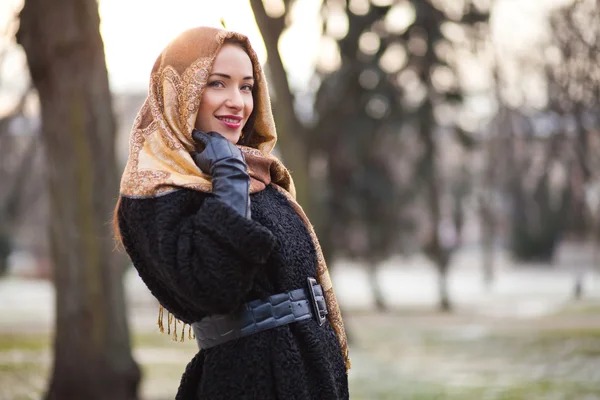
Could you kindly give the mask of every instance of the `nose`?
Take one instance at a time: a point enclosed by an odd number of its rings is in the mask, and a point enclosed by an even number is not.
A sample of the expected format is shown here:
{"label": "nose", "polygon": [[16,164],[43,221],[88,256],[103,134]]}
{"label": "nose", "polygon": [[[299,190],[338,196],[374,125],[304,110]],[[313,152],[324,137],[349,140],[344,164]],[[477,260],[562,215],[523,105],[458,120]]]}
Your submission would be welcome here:
{"label": "nose", "polygon": [[235,89],[231,90],[229,95],[227,98],[225,105],[229,108],[239,111],[243,109],[244,105],[244,100],[239,90]]}

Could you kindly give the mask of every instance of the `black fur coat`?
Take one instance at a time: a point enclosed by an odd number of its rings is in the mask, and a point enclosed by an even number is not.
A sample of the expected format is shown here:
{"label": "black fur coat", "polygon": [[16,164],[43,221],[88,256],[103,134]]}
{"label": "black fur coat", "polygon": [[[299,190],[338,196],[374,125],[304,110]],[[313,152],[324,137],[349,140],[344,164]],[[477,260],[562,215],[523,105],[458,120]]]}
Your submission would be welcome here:
{"label": "black fur coat", "polygon": [[[270,185],[264,191],[251,195],[252,219],[246,219],[209,194],[184,189],[154,198],[144,199],[122,198],[118,216],[124,246],[139,274],[154,296],[175,316],[186,323],[197,321],[207,315],[231,312],[245,302],[304,287],[308,276],[316,276],[316,252],[307,229],[286,198]],[[325,400],[348,399],[348,384],[343,358],[334,331],[328,322],[320,327],[313,318],[251,335],[198,352],[188,365],[182,377],[176,400],[206,399],[254,399],[258,400],[279,399]]]}

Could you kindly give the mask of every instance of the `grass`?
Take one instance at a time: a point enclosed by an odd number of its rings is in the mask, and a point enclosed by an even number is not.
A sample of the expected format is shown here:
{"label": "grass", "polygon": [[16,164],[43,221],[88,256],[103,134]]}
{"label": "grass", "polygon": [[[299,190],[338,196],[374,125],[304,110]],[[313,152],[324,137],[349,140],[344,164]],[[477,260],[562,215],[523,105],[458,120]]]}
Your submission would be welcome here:
{"label": "grass", "polygon": [[556,315],[561,316],[596,316],[600,315],[600,305],[598,302],[589,300],[579,300],[568,305],[562,308]]}
{"label": "grass", "polygon": [[[364,353],[365,357],[358,360],[361,365],[368,359],[371,369],[380,372],[352,379],[353,399],[447,399],[474,400],[563,399],[567,400],[600,399],[600,328],[594,327],[587,320],[584,328],[558,321],[554,329],[549,321],[544,321],[544,329],[540,329],[535,319],[527,323],[512,321],[493,322],[446,318],[443,325],[437,324],[439,318],[419,318],[380,315],[360,318],[349,317],[347,322],[354,336],[353,353]],[[587,318],[595,318],[600,326],[600,315],[591,315]]]}
{"label": "grass", "polygon": [[0,353],[8,352],[15,349],[31,351],[42,351],[46,349],[50,346],[50,338],[46,335],[36,335],[28,334],[24,335],[4,334],[0,336]]}
{"label": "grass", "polygon": [[[351,352],[353,367],[349,378],[352,400],[393,400],[559,400],[600,399],[600,314],[585,314],[585,324],[564,323],[564,314],[554,316],[557,320],[543,321],[543,330],[540,320],[520,321],[495,321],[461,316],[433,315],[403,315],[349,314],[345,320],[352,335]],[[26,335],[0,334],[0,400],[15,400],[39,398],[46,385],[51,362],[50,335]],[[133,336],[134,355],[143,370],[142,399],[147,400],[172,399],[186,364],[196,351],[195,340],[175,344],[168,336],[153,332],[139,332]]]}

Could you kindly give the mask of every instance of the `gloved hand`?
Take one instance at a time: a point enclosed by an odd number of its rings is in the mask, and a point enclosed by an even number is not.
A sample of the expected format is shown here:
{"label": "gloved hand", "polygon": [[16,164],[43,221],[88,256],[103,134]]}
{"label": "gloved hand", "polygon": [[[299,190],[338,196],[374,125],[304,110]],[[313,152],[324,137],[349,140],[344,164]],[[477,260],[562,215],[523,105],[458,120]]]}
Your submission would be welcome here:
{"label": "gloved hand", "polygon": [[205,148],[200,152],[195,152],[191,154],[194,161],[203,172],[212,176],[213,194],[221,201],[231,207],[244,217],[251,219],[249,193],[250,179],[242,151],[216,131],[207,133],[194,129],[191,137]]}

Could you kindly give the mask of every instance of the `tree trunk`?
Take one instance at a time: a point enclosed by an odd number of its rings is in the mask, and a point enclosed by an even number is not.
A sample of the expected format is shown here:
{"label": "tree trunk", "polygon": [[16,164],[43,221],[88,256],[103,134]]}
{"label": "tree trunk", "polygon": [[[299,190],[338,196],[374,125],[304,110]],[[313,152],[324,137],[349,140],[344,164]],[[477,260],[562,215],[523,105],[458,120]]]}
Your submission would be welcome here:
{"label": "tree trunk", "polygon": [[8,257],[10,256],[12,249],[12,242],[10,237],[5,231],[2,227],[2,225],[0,222],[0,278],[8,272]]}
{"label": "tree trunk", "polygon": [[491,289],[495,276],[494,275],[494,228],[493,214],[490,202],[487,195],[481,195],[479,199],[479,211],[481,235],[482,263],[483,279],[484,287],[489,290]]}
{"label": "tree trunk", "polygon": [[588,270],[587,253],[584,249],[588,249],[588,241],[585,232],[574,233],[573,237],[574,241],[581,247],[577,257],[571,263],[574,270],[574,279],[572,292],[573,300],[581,300],[584,295],[584,282],[586,271]]}
{"label": "tree trunk", "polygon": [[425,145],[424,153],[422,161],[426,188],[426,201],[432,230],[428,242],[425,246],[425,252],[434,263],[438,271],[439,287],[439,306],[440,310],[446,312],[452,309],[447,286],[447,276],[450,263],[450,258],[452,249],[446,248],[441,242],[439,228],[442,221],[441,211],[440,196],[441,191],[436,161],[437,155],[437,143],[434,137],[433,114],[433,107],[430,100],[426,100],[420,110],[421,114],[421,139]]}
{"label": "tree trunk", "polygon": [[56,294],[56,323],[53,374],[46,396],[47,400],[62,399],[137,399],[140,371],[131,354],[122,276],[124,269],[124,257],[114,252],[110,220],[113,206],[118,193],[118,180],[115,158],[115,127],[102,41],[99,31],[99,18],[97,2],[93,0],[26,0],[20,15],[20,28],[16,37],[25,50],[32,80],[39,93],[42,116],[42,133],[48,165],[48,186],[50,190],[50,238]]}
{"label": "tree trunk", "polygon": [[0,251],[0,277],[2,277],[8,273],[8,255],[10,255],[4,252]]}
{"label": "tree trunk", "polygon": [[550,195],[551,189],[547,172],[541,177],[536,189],[535,193],[527,193],[523,187],[521,172],[514,171],[517,173],[511,186],[511,195],[513,203],[513,212],[511,216],[511,251],[515,259],[526,262],[542,262],[551,267],[557,246],[564,229],[569,206],[568,202],[569,192],[565,190],[561,193],[563,205],[555,210],[551,204]]}
{"label": "tree trunk", "polygon": [[447,312],[452,310],[448,288],[448,262],[444,262],[443,260],[438,260],[436,266],[438,270],[438,278],[439,300],[439,307],[440,311]]}
{"label": "tree trunk", "polygon": [[370,262],[368,270],[368,277],[371,288],[372,293],[374,297],[376,309],[381,312],[385,312],[388,311],[384,296],[381,289],[378,279],[377,267],[375,262]]}
{"label": "tree trunk", "polygon": [[485,288],[489,291],[491,290],[494,282],[495,277],[494,270],[494,249],[493,238],[486,235],[483,240],[482,249],[483,278],[483,283]]}
{"label": "tree trunk", "polygon": [[250,0],[255,19],[263,38],[268,55],[267,63],[273,84],[272,86],[275,98],[273,104],[274,118],[278,133],[278,144],[280,148],[283,160],[292,174],[297,193],[297,201],[303,208],[308,217],[312,220],[311,207],[311,199],[308,188],[309,182],[309,162],[303,129],[301,124],[296,116],[294,108],[294,97],[290,89],[286,72],[279,54],[278,45],[280,37],[285,27],[285,18],[290,7],[289,0],[286,5],[286,14],[278,18],[271,18],[267,14],[262,0]]}
{"label": "tree trunk", "polygon": [[581,300],[581,299],[583,295],[583,277],[581,273],[577,273],[575,277],[575,279],[573,289],[573,299],[576,300]]}

